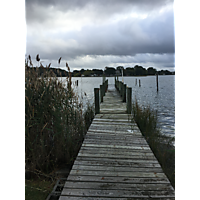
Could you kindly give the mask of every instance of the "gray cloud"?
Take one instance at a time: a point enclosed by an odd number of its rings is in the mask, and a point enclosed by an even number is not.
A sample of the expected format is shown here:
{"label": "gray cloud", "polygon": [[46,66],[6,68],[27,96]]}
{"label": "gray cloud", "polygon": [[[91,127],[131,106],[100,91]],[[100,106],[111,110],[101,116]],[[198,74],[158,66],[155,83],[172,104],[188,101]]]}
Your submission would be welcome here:
{"label": "gray cloud", "polygon": [[[138,61],[146,65],[153,64],[155,61],[158,65],[158,61],[154,55],[161,55],[160,57],[163,61],[162,65],[167,67],[174,66],[174,56],[169,56],[166,61],[167,54],[174,55],[174,15],[172,5],[173,1],[159,1],[161,0],[147,1],[142,0],[134,1],[127,0],[123,1],[114,0],[114,5],[112,0],[100,1],[91,0],[85,1],[63,1],[65,0],[53,1],[26,0],[26,7],[27,33],[27,54],[35,55],[39,53],[42,58],[55,63],[58,58],[62,56],[63,60],[70,61],[74,67],[89,66],[94,66],[96,60],[99,62],[99,66],[108,65],[112,65],[120,63],[128,63],[127,58],[131,58],[134,63]],[[144,60],[138,59],[143,58]]]}
{"label": "gray cloud", "polygon": [[85,10],[87,15],[87,11],[92,11],[97,14],[96,15],[97,17],[102,18],[109,17],[113,15],[114,14],[118,14],[131,11],[138,11],[138,10],[142,13],[151,12],[161,8],[162,7],[167,5],[173,3],[173,0],[155,0],[151,1],[141,0],[122,0],[124,1],[118,0],[83,0],[85,1],[75,0],[26,0],[26,18],[28,22],[36,21],[36,22],[40,21],[40,23],[44,21],[45,19],[49,21],[49,17],[51,17],[56,10],[60,10],[58,11],[63,12],[73,11],[80,12],[80,10]]}

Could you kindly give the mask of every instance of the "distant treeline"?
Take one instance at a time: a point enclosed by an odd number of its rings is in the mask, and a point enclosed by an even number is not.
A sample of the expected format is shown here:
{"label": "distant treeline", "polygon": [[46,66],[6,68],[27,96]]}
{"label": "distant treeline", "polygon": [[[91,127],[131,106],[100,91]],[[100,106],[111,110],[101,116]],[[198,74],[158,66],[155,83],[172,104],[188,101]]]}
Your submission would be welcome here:
{"label": "distant treeline", "polygon": [[[88,70],[83,69],[79,70],[75,70],[72,72],[70,72],[72,77],[79,77],[83,76],[87,77],[94,76],[104,76],[102,75],[109,76],[117,76],[117,75],[121,76],[123,72],[123,76],[143,76],[154,75],[158,73],[158,75],[175,75],[175,72],[171,72],[167,70],[162,70],[158,71],[154,68],[152,67],[148,67],[150,68],[146,69],[141,66],[136,65],[133,67],[128,67],[125,69],[121,66],[115,67],[117,68],[111,67],[105,67],[105,70],[99,69],[91,69],[93,70],[86,69]],[[54,75],[58,77],[64,77],[69,76],[69,72],[66,71],[58,68],[53,68],[37,67],[38,75],[41,76],[45,71],[49,71]],[[36,71],[36,67],[28,67],[29,70],[33,70]]]}

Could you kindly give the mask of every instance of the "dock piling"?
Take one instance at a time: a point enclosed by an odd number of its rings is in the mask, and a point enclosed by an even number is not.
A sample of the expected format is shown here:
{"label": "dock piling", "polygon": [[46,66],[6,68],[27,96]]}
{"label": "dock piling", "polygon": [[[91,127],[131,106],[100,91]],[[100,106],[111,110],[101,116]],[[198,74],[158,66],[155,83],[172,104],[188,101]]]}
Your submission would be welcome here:
{"label": "dock piling", "polygon": [[99,114],[100,112],[100,107],[99,94],[99,88],[94,88],[94,95],[95,99],[94,97],[95,101],[94,104],[95,102],[95,114]]}
{"label": "dock piling", "polygon": [[124,84],[123,87],[123,102],[126,102],[126,84]]}
{"label": "dock piling", "polygon": [[102,103],[103,101],[103,85],[100,85],[100,97]]}
{"label": "dock piling", "polygon": [[133,88],[129,87],[127,89],[127,113],[130,114],[131,114],[132,100],[132,89]]}
{"label": "dock piling", "polygon": [[158,91],[158,73],[156,73],[156,77],[157,89],[157,93]]}

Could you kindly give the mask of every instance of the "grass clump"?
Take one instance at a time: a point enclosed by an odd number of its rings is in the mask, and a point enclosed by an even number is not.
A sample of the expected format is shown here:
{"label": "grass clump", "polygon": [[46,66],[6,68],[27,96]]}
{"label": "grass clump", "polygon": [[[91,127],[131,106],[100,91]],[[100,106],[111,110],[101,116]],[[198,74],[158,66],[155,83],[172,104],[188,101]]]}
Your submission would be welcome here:
{"label": "grass clump", "polygon": [[[85,112],[83,114],[82,104],[80,103],[71,86],[71,74],[67,62],[66,65],[69,76],[67,77],[65,82],[61,82],[51,70],[44,70],[43,74],[39,74],[39,67],[36,67],[33,71],[30,66],[32,63],[31,58],[29,55],[25,63],[25,161],[26,171],[37,175],[39,174],[43,176],[50,176],[60,166],[72,164],[78,152],[83,140],[85,134],[94,116],[94,111],[93,106],[89,105]],[[39,65],[39,55],[37,55],[36,59]],[[40,62],[40,68],[43,67]],[[50,68],[49,64],[46,68]]]}
{"label": "grass clump", "polygon": [[132,112],[133,118],[137,124],[139,128],[149,145],[153,152],[157,158],[165,174],[166,174],[172,185],[175,189],[175,148],[173,144],[174,140],[174,138],[170,138],[162,134],[161,133],[158,126],[157,112],[153,110],[149,107],[143,107],[139,106],[137,101],[136,99],[134,103],[133,101]]}

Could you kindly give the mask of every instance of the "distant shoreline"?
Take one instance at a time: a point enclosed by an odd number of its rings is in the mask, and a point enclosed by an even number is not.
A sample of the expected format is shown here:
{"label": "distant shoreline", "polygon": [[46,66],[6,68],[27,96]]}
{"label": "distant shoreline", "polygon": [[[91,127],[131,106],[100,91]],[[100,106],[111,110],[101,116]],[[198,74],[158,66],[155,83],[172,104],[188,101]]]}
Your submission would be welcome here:
{"label": "distant shoreline", "polygon": [[175,71],[172,72],[167,70],[162,70],[158,71],[155,69],[151,67],[147,69],[146,69],[141,66],[136,66],[133,68],[127,68],[122,70],[113,68],[106,67],[106,69],[104,70],[100,69],[96,69],[88,70],[90,69],[84,70],[85,69],[77,70],[73,70],[73,72],[69,72],[65,70],[58,68],[35,67],[31,67],[27,66],[27,69],[33,71],[37,71],[39,77],[40,76],[41,76],[47,71],[53,74],[52,75],[52,76],[61,77],[70,77],[68,76],[75,77],[102,77],[104,76],[109,77],[122,76],[122,73],[124,77],[127,76],[140,77],[151,76],[155,76],[156,74],[161,75],[175,75]]}

